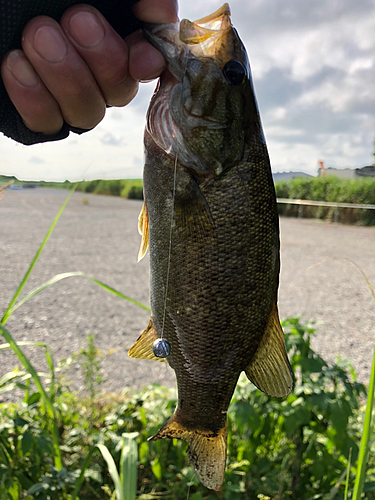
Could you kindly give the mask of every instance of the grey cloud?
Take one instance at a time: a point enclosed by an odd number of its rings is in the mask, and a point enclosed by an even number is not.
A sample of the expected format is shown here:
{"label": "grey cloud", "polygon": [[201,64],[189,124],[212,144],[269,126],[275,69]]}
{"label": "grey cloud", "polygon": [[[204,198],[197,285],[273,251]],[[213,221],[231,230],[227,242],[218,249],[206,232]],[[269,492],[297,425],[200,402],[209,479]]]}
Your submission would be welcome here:
{"label": "grey cloud", "polygon": [[303,92],[303,84],[292,80],[289,71],[279,68],[273,68],[261,78],[254,82],[255,90],[261,113],[273,108],[283,106],[297,97]]}
{"label": "grey cloud", "polygon": [[[288,110],[286,117],[280,125],[284,125],[287,129],[291,128],[302,132],[301,136],[294,136],[290,137],[288,142],[292,142],[314,143],[319,137],[323,135],[327,136],[331,134],[350,133],[354,133],[361,129],[361,117],[352,115],[347,113],[333,113],[320,103],[315,105],[301,107],[291,106]],[[284,140],[288,139],[285,136]]]}
{"label": "grey cloud", "polygon": [[30,163],[38,165],[40,164],[44,164],[47,162],[42,158],[37,156],[33,156],[27,161]]}
{"label": "grey cloud", "polygon": [[[342,0],[338,1],[316,0],[317,1],[305,0],[269,0],[266,2],[260,1],[254,4],[253,2],[241,2],[241,15],[236,20],[236,24],[241,34],[241,30],[251,29],[251,33],[249,36],[257,35],[261,33],[270,32],[272,37],[272,32],[294,29],[303,29],[320,24],[328,24],[336,21],[343,17],[351,16],[355,18],[361,15],[369,15],[374,12],[374,5],[372,0]],[[240,7],[239,1],[236,6]],[[232,11],[235,12],[235,6]]]}
{"label": "grey cloud", "polygon": [[125,144],[125,139],[123,136],[117,137],[115,137],[112,133],[108,132],[100,139],[100,142],[105,145],[116,146],[124,146]]}

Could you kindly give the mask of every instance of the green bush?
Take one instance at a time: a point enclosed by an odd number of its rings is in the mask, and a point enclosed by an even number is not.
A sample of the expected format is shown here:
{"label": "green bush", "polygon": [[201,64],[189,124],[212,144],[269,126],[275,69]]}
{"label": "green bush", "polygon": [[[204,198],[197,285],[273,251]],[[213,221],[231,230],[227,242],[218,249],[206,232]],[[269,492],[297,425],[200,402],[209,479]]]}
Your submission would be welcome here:
{"label": "green bush", "polygon": [[97,187],[100,182],[100,180],[94,180],[92,181],[83,181],[79,183],[77,187],[77,191],[81,191],[87,193],[94,193]]}
{"label": "green bush", "polygon": [[143,199],[143,181],[140,179],[138,179],[133,180],[123,180],[123,187],[121,193],[121,197],[125,198],[134,199]]}
{"label": "green bush", "polygon": [[[275,183],[276,194],[278,198],[302,199],[306,200],[361,204],[370,204],[375,205],[375,178],[347,179],[341,179],[335,176],[325,176],[327,177],[307,178],[297,178],[288,182],[284,181]],[[340,222],[357,223],[365,225],[375,225],[375,210],[355,209],[340,209]],[[330,220],[334,219],[334,208],[303,206],[303,217],[313,217]],[[279,211],[280,215],[297,216],[299,207],[295,205],[279,204]]]}
{"label": "green bush", "polygon": [[119,179],[115,180],[101,180],[83,181],[78,184],[77,191],[88,193],[100,194],[105,195],[120,196],[124,198],[137,199],[143,199],[143,183],[141,179],[128,179],[124,180]]}
{"label": "green bush", "polygon": [[143,187],[136,186],[132,186],[129,190],[127,196],[127,198],[132,199],[138,199],[142,200],[143,198]]}
{"label": "green bush", "polygon": [[[38,499],[68,498],[74,488],[85,457],[94,444],[104,444],[112,455],[118,468],[121,454],[120,445],[123,433],[138,432],[139,461],[138,488],[139,499],[166,497],[185,500],[188,489],[193,500],[212,500],[216,499],[247,500],[260,498],[283,499],[328,499],[330,493],[337,483],[338,494],[329,498],[343,499],[343,478],[350,452],[353,465],[357,460],[362,414],[360,407],[361,397],[367,395],[364,386],[356,382],[354,373],[348,365],[336,364],[330,365],[312,349],[310,343],[314,330],[310,325],[303,326],[296,318],[284,321],[287,348],[295,376],[295,386],[292,394],[283,400],[269,397],[258,390],[245,379],[240,379],[228,412],[228,464],[222,493],[215,493],[203,487],[188,464],[185,453],[186,444],[176,440],[147,441],[171,415],[176,404],[176,395],[174,390],[155,385],[146,388],[140,392],[128,391],[122,396],[96,396],[94,413],[92,409],[92,397],[71,393],[58,383],[55,389],[55,401],[64,467],[58,471],[53,464],[54,451],[51,425],[40,394],[21,382],[22,372],[15,375],[19,387],[24,388],[26,394],[22,402],[1,404],[0,429],[0,498],[27,498],[26,490]],[[108,492],[113,493],[113,486],[103,456],[95,453],[87,469],[79,498],[89,500],[109,498]],[[372,452],[366,478],[365,499],[375,500],[375,460]],[[356,470],[352,467],[349,482],[351,490]]]}

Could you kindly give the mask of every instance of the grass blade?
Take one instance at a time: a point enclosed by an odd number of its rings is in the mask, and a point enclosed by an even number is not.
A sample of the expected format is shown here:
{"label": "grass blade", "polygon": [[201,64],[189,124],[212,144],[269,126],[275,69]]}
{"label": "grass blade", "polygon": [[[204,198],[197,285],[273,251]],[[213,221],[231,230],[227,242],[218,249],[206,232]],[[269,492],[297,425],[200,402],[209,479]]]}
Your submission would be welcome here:
{"label": "grass blade", "polygon": [[120,478],[117,470],[116,465],[107,447],[101,444],[96,444],[108,466],[108,470],[114,483],[117,496],[117,500],[125,500],[122,489],[121,484]]}
{"label": "grass blade", "polygon": [[82,486],[83,482],[85,478],[85,473],[91,461],[93,455],[97,450],[97,446],[94,446],[89,452],[86,457],[82,467],[80,475],[77,480],[76,483],[75,488],[71,496],[71,500],[77,500],[78,493]]}
{"label": "grass blade", "polygon": [[98,285],[111,293],[132,303],[145,310],[150,311],[151,311],[151,309],[143,304],[127,296],[98,280],[94,278],[84,274],[81,274],[85,277],[89,279]]}
{"label": "grass blade", "polygon": [[[17,343],[13,338],[9,331],[7,330],[0,324],[0,332],[2,336],[3,336],[26,370],[30,374],[33,379],[35,385],[43,397],[49,408],[51,405],[51,401],[43,386],[42,382],[38,374],[33,366],[27,357]],[[49,412],[51,419],[54,416],[53,411]]]}
{"label": "grass blade", "polygon": [[344,470],[342,473],[334,486],[331,490],[329,495],[328,500],[334,500],[341,486],[341,484],[345,477],[347,473],[347,470]]}
{"label": "grass blade", "polygon": [[120,479],[123,489],[124,500],[136,500],[137,482],[137,471],[138,449],[136,440],[138,433],[135,432],[131,433],[122,433],[122,440],[123,442],[120,463]]}
{"label": "grass blade", "polygon": [[[16,343],[19,346],[34,346],[47,348],[47,344],[42,342],[28,341],[20,341]],[[0,350],[2,350],[11,348],[11,345],[8,343],[3,343],[5,344],[0,344]]]}
{"label": "grass blade", "polygon": [[349,481],[350,472],[351,462],[352,448],[350,448],[348,462],[346,474],[345,491],[344,496],[344,500],[346,500],[348,499]]}
{"label": "grass blade", "polygon": [[[123,444],[120,465],[120,475],[119,475],[114,461],[109,451],[105,445],[99,444],[95,445],[89,452],[84,461],[79,477],[76,482],[76,485],[70,500],[77,500],[79,491],[84,481],[86,471],[90,463],[94,453],[99,450],[107,464],[110,474],[115,486],[117,500],[135,500],[136,496],[137,474],[137,467],[138,451],[136,441],[137,433],[123,433]],[[124,480],[131,479],[125,488]]]}
{"label": "grass blade", "polygon": [[83,277],[90,280],[107,291],[115,295],[132,303],[145,310],[150,311],[150,308],[139,302],[125,295],[100,281],[95,278],[85,274],[85,273],[78,271],[72,272],[63,273],[56,275],[46,282],[38,287],[29,292],[26,296],[15,304],[10,308],[7,309],[8,313],[7,318],[11,316],[20,306],[47,288],[64,279],[72,277]]}
{"label": "grass blade", "polygon": [[375,378],[375,347],[374,352],[368,394],[366,408],[365,418],[361,442],[357,467],[356,481],[355,482],[354,491],[352,500],[360,500],[362,493],[365,479],[365,475],[367,462],[367,458],[370,442],[372,413],[374,400]]}
{"label": "grass blade", "polygon": [[5,339],[24,367],[31,376],[35,385],[40,393],[47,408],[48,413],[53,423],[53,440],[55,452],[55,467],[59,470],[63,467],[61,452],[59,444],[59,437],[58,426],[53,404],[51,399],[47,393],[37,372],[21,348],[13,338],[9,331],[5,329],[1,323],[0,326],[0,333]]}
{"label": "grass blade", "polygon": [[41,253],[61,215],[70,199],[73,194],[75,187],[70,193],[60,209],[49,229],[34,257],[22,280],[9,304],[1,320],[1,324],[4,325],[11,314],[10,312],[13,306],[16,302],[24,287],[35,265],[39,258]]}

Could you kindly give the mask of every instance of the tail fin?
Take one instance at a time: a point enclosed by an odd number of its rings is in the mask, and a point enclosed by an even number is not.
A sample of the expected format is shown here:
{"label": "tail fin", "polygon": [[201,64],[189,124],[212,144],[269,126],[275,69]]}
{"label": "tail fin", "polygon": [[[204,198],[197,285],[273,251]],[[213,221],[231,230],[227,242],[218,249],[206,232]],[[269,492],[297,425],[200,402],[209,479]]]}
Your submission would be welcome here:
{"label": "tail fin", "polygon": [[188,457],[191,465],[194,469],[203,485],[210,489],[220,491],[224,478],[226,460],[227,438],[227,421],[222,429],[215,433],[209,430],[193,429],[189,429],[183,425],[178,420],[178,414],[175,413],[163,427],[159,430],[157,434],[148,440],[152,441],[164,438],[174,438],[186,441],[189,445],[187,452]]}

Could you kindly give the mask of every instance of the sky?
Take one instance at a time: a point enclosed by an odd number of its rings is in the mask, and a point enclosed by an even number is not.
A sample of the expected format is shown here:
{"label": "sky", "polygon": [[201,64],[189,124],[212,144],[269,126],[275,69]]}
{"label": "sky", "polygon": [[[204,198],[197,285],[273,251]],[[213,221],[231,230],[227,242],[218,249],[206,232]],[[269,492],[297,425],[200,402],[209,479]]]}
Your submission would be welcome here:
{"label": "sky", "polygon": [[[252,70],[253,79],[273,172],[300,171],[316,176],[319,160],[324,161],[325,167],[354,168],[372,164],[375,133],[375,0],[231,0],[232,21],[246,46]],[[25,147],[0,135],[0,174],[13,175],[25,180],[88,180],[98,178],[142,178],[143,158],[143,132],[148,103],[155,86],[154,82],[141,85],[137,97],[125,108],[109,108],[103,121],[92,131],[79,136],[73,134],[63,141]],[[212,13],[222,5],[223,0],[180,0],[180,18],[197,19]]]}

